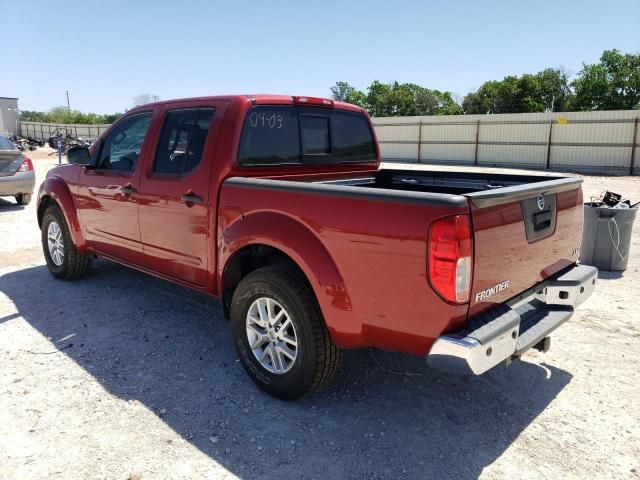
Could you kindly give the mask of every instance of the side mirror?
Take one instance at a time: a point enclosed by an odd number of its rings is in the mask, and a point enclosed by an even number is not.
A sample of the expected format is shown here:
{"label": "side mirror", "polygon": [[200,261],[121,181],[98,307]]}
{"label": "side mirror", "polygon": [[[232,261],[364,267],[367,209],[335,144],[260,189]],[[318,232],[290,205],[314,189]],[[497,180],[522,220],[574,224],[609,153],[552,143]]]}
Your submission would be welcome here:
{"label": "side mirror", "polygon": [[70,147],[67,153],[68,162],[72,164],[89,166],[91,163],[91,156],[88,148],[83,146]]}

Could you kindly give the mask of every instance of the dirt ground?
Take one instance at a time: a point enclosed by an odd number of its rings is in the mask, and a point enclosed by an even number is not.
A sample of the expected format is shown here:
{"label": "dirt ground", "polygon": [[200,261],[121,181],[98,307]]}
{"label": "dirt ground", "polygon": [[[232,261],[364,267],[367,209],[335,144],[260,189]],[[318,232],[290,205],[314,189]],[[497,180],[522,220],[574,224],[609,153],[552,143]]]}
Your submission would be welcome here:
{"label": "dirt ground", "polygon": [[[217,301],[106,261],[98,260],[86,279],[73,283],[57,281],[48,273],[42,257],[34,204],[22,209],[9,199],[0,202],[0,479],[50,479],[345,478],[358,479],[433,478],[570,478],[640,478],[640,317],[638,301],[640,276],[640,220],[636,222],[629,269],[622,274],[602,272],[595,295],[553,336],[550,353],[527,352],[523,360],[473,379],[430,371],[423,359],[372,350],[347,351],[340,374],[331,389],[298,402],[282,403],[263,394],[249,381],[235,357],[228,327]],[[640,202],[640,177],[584,177],[585,198],[610,188]],[[40,182],[54,159],[46,148],[32,154]]]}

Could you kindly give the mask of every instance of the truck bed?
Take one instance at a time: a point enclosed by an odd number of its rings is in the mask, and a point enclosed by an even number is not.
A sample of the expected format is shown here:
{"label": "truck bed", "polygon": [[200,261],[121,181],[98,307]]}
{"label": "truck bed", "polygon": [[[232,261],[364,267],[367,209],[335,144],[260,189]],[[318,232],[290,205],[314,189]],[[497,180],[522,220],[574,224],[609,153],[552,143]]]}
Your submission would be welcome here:
{"label": "truck bed", "polygon": [[[504,301],[576,262],[581,233],[582,203],[581,179],[577,177],[494,173],[490,172],[452,172],[417,170],[383,169],[365,178],[353,178],[329,183],[394,192],[417,192],[445,197],[463,197],[467,199],[473,224],[474,238],[474,276],[469,316],[479,314],[498,303]],[[482,292],[508,281],[509,288],[485,298]]]}
{"label": "truck bed", "polygon": [[345,179],[325,181],[321,183],[389,190],[462,195],[470,199],[477,205],[487,206],[491,204],[499,204],[502,200],[509,201],[525,198],[536,192],[542,191],[550,193],[564,189],[569,186],[581,184],[581,180],[575,177],[536,175],[488,173],[484,172],[454,172],[415,170],[386,169],[377,171],[374,175]]}

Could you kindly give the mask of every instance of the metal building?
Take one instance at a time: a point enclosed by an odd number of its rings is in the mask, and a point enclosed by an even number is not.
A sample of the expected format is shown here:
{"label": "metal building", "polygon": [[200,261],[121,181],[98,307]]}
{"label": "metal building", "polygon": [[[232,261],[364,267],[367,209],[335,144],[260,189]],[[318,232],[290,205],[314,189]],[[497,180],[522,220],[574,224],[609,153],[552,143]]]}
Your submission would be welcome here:
{"label": "metal building", "polygon": [[8,97],[0,97],[0,134],[17,135],[19,131],[18,118],[18,98]]}

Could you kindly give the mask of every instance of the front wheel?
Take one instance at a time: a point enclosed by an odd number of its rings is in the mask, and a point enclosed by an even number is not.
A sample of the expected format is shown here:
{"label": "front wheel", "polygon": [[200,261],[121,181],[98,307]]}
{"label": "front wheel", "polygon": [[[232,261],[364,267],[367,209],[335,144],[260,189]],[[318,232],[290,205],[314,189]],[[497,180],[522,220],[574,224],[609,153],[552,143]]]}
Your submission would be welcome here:
{"label": "front wheel", "polygon": [[84,277],[89,269],[91,262],[91,256],[81,254],[75,246],[71,237],[66,221],[62,212],[57,205],[51,205],[46,210],[43,216],[41,235],[42,245],[45,258],[48,267],[51,273],[56,277],[65,280],[75,280]]}
{"label": "front wheel", "polygon": [[245,369],[254,382],[267,393],[284,400],[296,399],[308,393],[316,391],[331,382],[339,367],[341,352],[331,339],[312,291],[301,274],[296,270],[286,265],[272,265],[253,271],[242,280],[235,291],[231,306],[231,328],[236,350]]}

